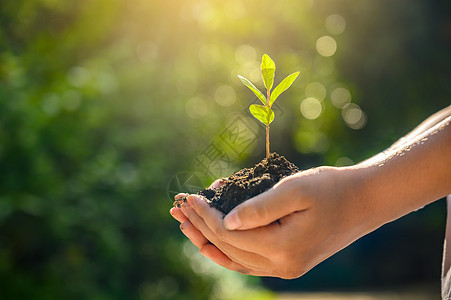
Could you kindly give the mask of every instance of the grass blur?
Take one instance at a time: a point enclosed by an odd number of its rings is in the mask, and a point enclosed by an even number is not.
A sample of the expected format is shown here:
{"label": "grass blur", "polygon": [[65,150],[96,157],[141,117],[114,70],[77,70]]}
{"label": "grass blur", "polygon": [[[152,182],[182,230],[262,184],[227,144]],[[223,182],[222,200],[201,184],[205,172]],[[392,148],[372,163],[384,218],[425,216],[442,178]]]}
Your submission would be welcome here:
{"label": "grass blur", "polygon": [[[241,74],[262,86],[258,68],[262,53],[268,53],[277,63],[276,79],[300,69],[301,74],[291,89],[280,97],[271,129],[271,149],[282,154],[302,168],[320,165],[348,165],[366,158],[382,150],[429,115],[450,103],[451,43],[450,4],[446,1],[365,1],[285,0],[281,1],[231,0],[226,1],[70,0],[2,0],[0,7],[0,299],[235,299],[238,294],[250,299],[271,299],[274,294],[260,288],[258,280],[234,274],[211,265],[188,245],[168,211],[171,206],[170,194],[179,188],[204,186],[219,173],[198,163],[211,145],[224,145],[217,154],[232,156],[220,174],[254,164],[264,156],[264,129],[247,112],[248,106],[256,100],[240,83],[236,75]],[[261,283],[274,290],[309,290],[385,288],[432,282],[439,289],[440,264],[445,212],[440,202],[381,229],[341,252],[302,278],[294,281],[263,279]],[[225,150],[222,132],[238,118],[249,132],[246,147]]]}

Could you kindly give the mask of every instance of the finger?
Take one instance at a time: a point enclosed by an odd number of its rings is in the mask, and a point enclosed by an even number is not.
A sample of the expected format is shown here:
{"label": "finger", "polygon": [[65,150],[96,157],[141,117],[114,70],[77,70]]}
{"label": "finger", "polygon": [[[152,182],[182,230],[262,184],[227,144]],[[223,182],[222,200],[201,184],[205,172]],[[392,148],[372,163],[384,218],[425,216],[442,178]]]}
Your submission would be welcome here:
{"label": "finger", "polygon": [[[202,232],[202,233],[208,240],[214,244],[223,252],[233,260],[247,267],[257,270],[266,271],[271,262],[265,255],[265,249],[267,249],[267,239],[260,239],[258,232],[255,236],[251,233],[247,232],[232,232],[225,230],[222,226],[222,213],[215,209],[210,207],[204,200],[200,199],[198,204],[195,204],[190,200],[193,204],[193,207],[186,206],[181,208],[186,212],[187,216],[193,225]],[[194,208],[195,206],[206,205],[210,211],[215,215],[209,223],[216,223],[212,227],[217,229],[212,230],[202,217],[198,215]],[[239,239],[233,239],[224,235],[247,235],[243,238]],[[218,230],[219,226],[223,229]],[[228,241],[233,241],[233,244]]]}
{"label": "finger", "polygon": [[253,270],[233,261],[226,255],[218,249],[215,245],[211,244],[206,244],[200,249],[200,253],[214,262],[219,265],[232,271],[238,272],[242,274],[257,276],[266,276],[269,274],[267,273]]}
{"label": "finger", "polygon": [[306,207],[302,207],[298,200],[300,198],[298,191],[295,187],[295,182],[286,181],[284,184],[277,185],[269,190],[250,199],[242,203],[232,210],[223,220],[224,226],[227,230],[243,230],[256,228],[270,224],[294,212],[306,209]]}
{"label": "finger", "polygon": [[186,201],[186,197],[189,195],[185,193],[180,193],[175,196],[174,195],[174,199],[173,206],[175,207],[179,207]]}
{"label": "finger", "polygon": [[201,249],[204,245],[209,243],[209,241],[205,238],[201,232],[194,227],[190,221],[184,221],[180,226],[181,231],[182,231],[189,240],[199,249]]}
{"label": "finger", "polygon": [[184,215],[180,209],[181,208],[174,207],[170,209],[170,213],[175,219],[181,223],[182,223],[188,220],[185,215]]}
{"label": "finger", "polygon": [[186,197],[190,194],[184,193],[180,193],[174,196],[174,200],[178,200],[182,198]]}
{"label": "finger", "polygon": [[222,178],[215,180],[209,187],[210,189],[217,188],[218,188],[225,184],[226,180],[226,178]]}
{"label": "finger", "polygon": [[209,230],[215,239],[225,242],[239,249],[269,257],[272,251],[268,244],[275,244],[282,231],[281,225],[277,223],[274,223],[265,227],[261,227],[250,231],[243,230],[237,231],[228,231],[223,225],[223,218],[224,214],[216,209],[211,207],[199,195],[190,195],[187,199],[188,204],[195,212],[194,216],[189,215],[188,218],[192,221],[193,225],[199,229],[211,241],[210,236],[206,235]]}
{"label": "finger", "polygon": [[259,255],[245,251],[233,246],[222,240],[211,231],[200,216],[188,205],[184,205],[182,209],[193,225],[212,243],[233,260],[239,263],[248,267],[251,266],[255,267],[261,265],[263,262],[267,264],[267,259],[262,257]]}

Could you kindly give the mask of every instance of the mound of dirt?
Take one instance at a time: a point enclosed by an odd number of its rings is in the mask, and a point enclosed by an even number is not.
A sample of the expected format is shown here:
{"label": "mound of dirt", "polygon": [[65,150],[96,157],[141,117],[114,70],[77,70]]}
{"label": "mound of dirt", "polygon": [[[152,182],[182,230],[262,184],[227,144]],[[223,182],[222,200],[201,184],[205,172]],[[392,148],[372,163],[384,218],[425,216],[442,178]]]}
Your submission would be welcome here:
{"label": "mound of dirt", "polygon": [[[299,171],[298,167],[289,162],[285,157],[273,152],[268,159],[264,159],[252,168],[245,168],[234,173],[226,179],[223,185],[219,188],[207,189],[201,190],[198,194],[204,196],[209,204],[226,214],[230,212],[234,207],[247,200],[269,189],[283,178]],[[187,198],[180,198],[174,202],[174,206],[180,206],[182,202]]]}

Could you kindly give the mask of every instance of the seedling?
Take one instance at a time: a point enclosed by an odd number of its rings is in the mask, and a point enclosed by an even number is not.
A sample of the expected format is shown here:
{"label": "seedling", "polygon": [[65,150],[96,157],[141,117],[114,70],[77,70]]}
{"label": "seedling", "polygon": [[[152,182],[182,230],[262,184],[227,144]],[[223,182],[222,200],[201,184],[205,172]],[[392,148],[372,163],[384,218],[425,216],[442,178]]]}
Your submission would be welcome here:
{"label": "seedling", "polygon": [[265,53],[262,58],[261,69],[263,81],[267,91],[266,96],[247,79],[239,75],[237,76],[243,83],[246,86],[259,98],[263,105],[252,104],[249,109],[253,116],[265,125],[266,125],[266,157],[268,160],[270,154],[269,131],[269,125],[274,119],[274,112],[271,108],[277,98],[290,87],[299,74],[301,72],[295,72],[288,76],[270,93],[273,86],[276,66],[273,60]]}

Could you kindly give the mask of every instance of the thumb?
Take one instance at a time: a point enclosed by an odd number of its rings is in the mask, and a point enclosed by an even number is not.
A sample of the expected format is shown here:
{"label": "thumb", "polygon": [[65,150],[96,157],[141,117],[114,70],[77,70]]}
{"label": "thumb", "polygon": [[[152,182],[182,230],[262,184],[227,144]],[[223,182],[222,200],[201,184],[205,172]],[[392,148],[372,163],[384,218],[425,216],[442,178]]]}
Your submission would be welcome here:
{"label": "thumb", "polygon": [[251,229],[267,225],[283,217],[292,213],[303,209],[299,202],[299,195],[296,195],[294,189],[289,187],[286,185],[279,185],[242,203],[233,209],[230,213],[226,215],[223,221],[224,227],[229,230],[242,230]]}

